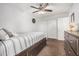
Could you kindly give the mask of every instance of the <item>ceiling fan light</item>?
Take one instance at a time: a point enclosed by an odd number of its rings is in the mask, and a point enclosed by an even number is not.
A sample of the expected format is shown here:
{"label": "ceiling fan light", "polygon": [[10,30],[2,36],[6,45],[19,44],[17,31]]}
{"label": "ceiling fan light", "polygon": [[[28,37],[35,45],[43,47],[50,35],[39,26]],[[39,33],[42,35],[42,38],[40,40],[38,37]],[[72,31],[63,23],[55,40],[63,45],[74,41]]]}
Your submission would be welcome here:
{"label": "ceiling fan light", "polygon": [[45,14],[45,12],[41,11],[39,11],[38,14]]}

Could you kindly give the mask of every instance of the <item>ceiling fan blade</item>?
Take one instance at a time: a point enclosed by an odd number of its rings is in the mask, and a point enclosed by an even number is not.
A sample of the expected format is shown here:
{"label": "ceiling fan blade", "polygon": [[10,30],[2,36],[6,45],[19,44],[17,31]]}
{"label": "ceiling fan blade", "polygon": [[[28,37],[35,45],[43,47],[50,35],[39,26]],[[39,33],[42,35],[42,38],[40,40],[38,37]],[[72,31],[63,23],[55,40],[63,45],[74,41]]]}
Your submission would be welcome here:
{"label": "ceiling fan blade", "polygon": [[36,9],[40,9],[34,6],[29,6]]}
{"label": "ceiling fan blade", "polygon": [[54,10],[46,9],[44,11],[52,12]]}
{"label": "ceiling fan blade", "polygon": [[33,13],[40,12],[38,11],[34,11]]}

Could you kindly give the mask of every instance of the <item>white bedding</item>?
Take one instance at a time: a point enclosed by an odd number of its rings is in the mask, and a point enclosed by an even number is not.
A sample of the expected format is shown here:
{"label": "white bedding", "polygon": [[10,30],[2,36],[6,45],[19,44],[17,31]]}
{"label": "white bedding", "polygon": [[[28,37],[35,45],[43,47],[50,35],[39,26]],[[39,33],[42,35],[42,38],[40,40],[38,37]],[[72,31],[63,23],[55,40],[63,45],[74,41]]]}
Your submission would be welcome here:
{"label": "white bedding", "polygon": [[18,35],[20,36],[13,37],[5,41],[0,41],[0,56],[13,56],[19,53],[25,49],[27,49],[28,48],[42,39],[46,37],[46,33],[38,32],[31,32],[33,33]]}

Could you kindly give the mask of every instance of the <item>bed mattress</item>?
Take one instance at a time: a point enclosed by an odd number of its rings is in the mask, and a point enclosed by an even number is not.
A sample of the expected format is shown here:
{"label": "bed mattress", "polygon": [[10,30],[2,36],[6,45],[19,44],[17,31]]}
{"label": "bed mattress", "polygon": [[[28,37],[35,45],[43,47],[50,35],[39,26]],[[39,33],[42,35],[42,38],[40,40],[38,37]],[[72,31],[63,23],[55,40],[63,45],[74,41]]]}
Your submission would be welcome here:
{"label": "bed mattress", "polygon": [[41,40],[46,37],[46,33],[40,32],[33,32],[28,34],[25,33],[14,37],[7,39],[9,40],[4,41],[0,41],[0,56],[16,56],[14,55],[18,54],[25,49],[29,48],[31,46]]}

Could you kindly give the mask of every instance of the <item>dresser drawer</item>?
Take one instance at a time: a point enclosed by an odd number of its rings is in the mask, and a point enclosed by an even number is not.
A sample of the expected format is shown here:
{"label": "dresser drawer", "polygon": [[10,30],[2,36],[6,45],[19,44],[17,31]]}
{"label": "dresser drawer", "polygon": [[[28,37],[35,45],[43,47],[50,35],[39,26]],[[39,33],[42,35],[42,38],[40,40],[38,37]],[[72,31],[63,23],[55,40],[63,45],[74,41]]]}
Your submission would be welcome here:
{"label": "dresser drawer", "polygon": [[69,56],[75,56],[75,54],[72,49],[69,45],[67,41],[64,42],[64,47],[66,55]]}
{"label": "dresser drawer", "polygon": [[68,41],[70,45],[75,52],[76,54],[77,50],[77,38],[71,35],[69,35],[69,37]]}
{"label": "dresser drawer", "polygon": [[73,35],[67,32],[65,32],[65,40],[67,40],[70,45],[75,52],[76,54],[77,52],[77,41],[78,39]]}
{"label": "dresser drawer", "polygon": [[76,56],[76,55],[71,48],[68,48],[67,53],[68,56]]}
{"label": "dresser drawer", "polygon": [[69,35],[66,31],[64,34],[64,38],[67,40],[69,37]]}

